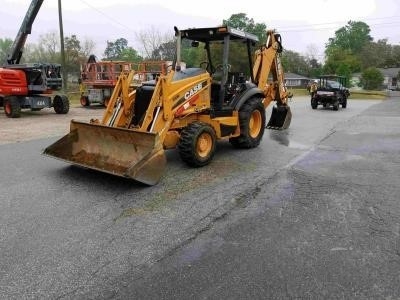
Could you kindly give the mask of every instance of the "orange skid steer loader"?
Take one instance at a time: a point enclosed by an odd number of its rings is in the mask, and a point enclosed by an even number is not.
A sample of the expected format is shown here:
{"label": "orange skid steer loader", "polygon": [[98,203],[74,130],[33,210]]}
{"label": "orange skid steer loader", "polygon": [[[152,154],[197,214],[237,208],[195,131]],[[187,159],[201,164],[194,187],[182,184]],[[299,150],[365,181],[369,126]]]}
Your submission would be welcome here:
{"label": "orange skid steer loader", "polygon": [[[135,72],[120,75],[102,119],[91,120],[89,123],[72,120],[69,133],[44,150],[44,154],[84,167],[116,175],[130,178],[149,185],[154,185],[160,180],[166,165],[165,149],[177,148],[182,160],[192,167],[199,167],[207,164],[213,159],[217,140],[226,139],[236,148],[252,148],[258,146],[263,136],[266,127],[265,108],[273,101],[277,102],[267,128],[284,129],[290,126],[291,113],[288,103],[288,94],[285,86],[280,58],[282,48],[280,35],[272,31],[268,31],[267,43],[254,52],[253,49],[258,41],[257,36],[226,26],[212,28],[204,28],[181,30],[175,29],[177,43],[175,60],[170,71],[155,80],[144,82],[136,89],[129,88]],[[185,46],[196,47],[192,53],[198,53],[199,66],[181,69],[181,54]],[[199,62],[205,57],[205,61]]]}

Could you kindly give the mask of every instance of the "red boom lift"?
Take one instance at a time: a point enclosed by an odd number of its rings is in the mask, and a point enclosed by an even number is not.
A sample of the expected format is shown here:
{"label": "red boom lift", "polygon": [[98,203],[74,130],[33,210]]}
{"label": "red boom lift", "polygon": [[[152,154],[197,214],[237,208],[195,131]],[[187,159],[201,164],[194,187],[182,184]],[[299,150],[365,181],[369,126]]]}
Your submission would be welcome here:
{"label": "red boom lift", "polygon": [[21,109],[28,108],[35,111],[52,106],[57,114],[66,114],[69,110],[69,99],[64,95],[55,95],[53,99],[51,97],[52,92],[62,88],[61,68],[61,64],[39,63],[20,64],[23,50],[28,34],[31,34],[32,25],[44,0],[32,0],[30,5],[12,46],[6,62],[0,69],[0,103],[4,108],[5,113],[7,117],[15,118],[20,117]]}

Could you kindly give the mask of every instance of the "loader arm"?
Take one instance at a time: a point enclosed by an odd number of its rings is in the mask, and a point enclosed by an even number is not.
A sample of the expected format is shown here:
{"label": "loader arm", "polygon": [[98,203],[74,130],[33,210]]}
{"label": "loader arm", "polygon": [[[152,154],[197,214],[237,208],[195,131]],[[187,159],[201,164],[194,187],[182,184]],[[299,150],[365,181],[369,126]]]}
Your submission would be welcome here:
{"label": "loader arm", "polygon": [[145,184],[152,185],[158,182],[163,173],[166,163],[166,159],[159,134],[146,130],[145,125],[140,126],[132,123],[135,113],[135,102],[137,98],[137,91],[132,88],[131,84],[135,72],[132,71],[128,74],[121,73],[111,96],[110,101],[104,114],[102,120],[92,119],[90,123],[71,120],[70,132],[44,150],[44,154],[84,167],[120,176],[134,179]]}
{"label": "loader arm", "polygon": [[[132,110],[134,102],[136,91],[130,88],[130,83],[132,82],[135,72],[131,71],[127,74],[122,72],[119,77],[111,95],[109,104],[107,107],[102,119],[101,124],[109,126],[114,127],[128,128],[131,122],[132,118],[133,111]],[[99,122],[96,120],[97,124]]]}

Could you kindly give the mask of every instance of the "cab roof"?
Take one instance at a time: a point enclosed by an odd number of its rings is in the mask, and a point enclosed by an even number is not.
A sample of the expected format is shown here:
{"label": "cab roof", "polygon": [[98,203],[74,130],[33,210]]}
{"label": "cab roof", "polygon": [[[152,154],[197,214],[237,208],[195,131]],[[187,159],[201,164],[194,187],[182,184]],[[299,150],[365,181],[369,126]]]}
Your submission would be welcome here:
{"label": "cab roof", "polygon": [[184,38],[201,42],[216,41],[224,40],[225,36],[229,35],[231,40],[238,40],[249,41],[255,43],[259,41],[258,37],[256,35],[240,30],[234,28],[229,26],[218,26],[220,27],[199,28],[195,28],[183,30],[180,31],[182,38]]}

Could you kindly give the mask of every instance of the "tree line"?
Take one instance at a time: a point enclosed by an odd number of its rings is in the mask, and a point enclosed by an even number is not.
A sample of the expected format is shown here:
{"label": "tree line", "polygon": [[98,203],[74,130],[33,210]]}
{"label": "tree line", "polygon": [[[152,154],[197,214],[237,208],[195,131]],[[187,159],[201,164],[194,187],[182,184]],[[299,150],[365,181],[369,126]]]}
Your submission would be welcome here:
{"label": "tree line", "polygon": [[[390,45],[387,39],[381,39],[374,41],[370,34],[370,27],[366,23],[359,21],[349,21],[346,25],[335,31],[334,37],[330,37],[325,46],[325,62],[320,62],[317,58],[316,51],[311,43],[308,47],[308,53],[304,55],[285,48],[282,54],[282,63],[285,71],[299,74],[307,77],[314,78],[322,74],[336,74],[350,78],[353,73],[360,72],[363,86],[368,89],[377,88],[383,82],[383,77],[376,68],[400,67],[400,45]],[[129,45],[128,40],[122,37],[112,41],[107,41],[106,47],[103,53],[102,60],[121,60],[135,62],[146,60],[173,60],[175,53],[175,39],[173,34],[163,34],[155,28],[151,28],[136,33],[136,39],[140,49],[136,49]],[[60,46],[58,33],[54,31],[41,36],[37,44],[27,44],[24,51],[23,62],[60,62]],[[64,44],[66,60],[65,67],[68,74],[79,73],[80,67],[94,51],[96,45],[93,41],[87,38],[81,40],[75,35],[64,37]],[[267,25],[263,23],[258,23],[244,13],[238,13],[223,21],[222,23],[257,35],[261,44],[265,43]],[[204,59],[199,57],[197,49],[186,49],[181,56],[188,66],[195,66]],[[12,38],[0,38],[0,60],[4,62],[12,43]]]}

